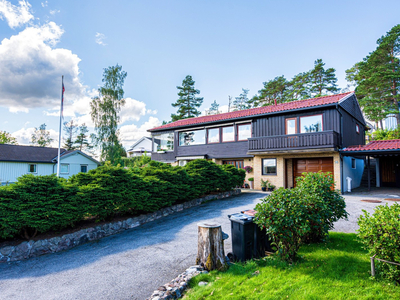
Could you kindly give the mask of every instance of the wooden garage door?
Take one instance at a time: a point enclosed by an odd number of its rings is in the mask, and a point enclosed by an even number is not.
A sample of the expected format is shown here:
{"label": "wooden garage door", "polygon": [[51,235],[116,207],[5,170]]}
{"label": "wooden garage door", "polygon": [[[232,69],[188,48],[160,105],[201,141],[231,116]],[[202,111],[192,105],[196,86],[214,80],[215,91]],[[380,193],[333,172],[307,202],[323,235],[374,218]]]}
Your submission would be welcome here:
{"label": "wooden garage door", "polygon": [[334,171],[333,166],[333,160],[332,156],[327,158],[317,158],[295,159],[294,161],[293,168],[294,183],[296,182],[294,178],[301,176],[303,172],[316,172],[320,171],[325,172],[331,172],[333,176]]}

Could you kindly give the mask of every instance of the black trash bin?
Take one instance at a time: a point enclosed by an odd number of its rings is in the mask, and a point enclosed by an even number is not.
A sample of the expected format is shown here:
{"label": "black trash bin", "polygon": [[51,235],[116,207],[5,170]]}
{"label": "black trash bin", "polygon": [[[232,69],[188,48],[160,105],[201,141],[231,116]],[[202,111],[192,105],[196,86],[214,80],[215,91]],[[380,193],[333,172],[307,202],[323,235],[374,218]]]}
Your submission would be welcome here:
{"label": "black trash bin", "polygon": [[254,217],[252,216],[241,213],[237,213],[228,216],[231,222],[231,229],[232,247],[233,257],[235,260],[244,261],[248,260],[252,258],[257,258],[265,256],[265,252],[266,238],[265,232],[261,231],[259,227],[253,222]]}

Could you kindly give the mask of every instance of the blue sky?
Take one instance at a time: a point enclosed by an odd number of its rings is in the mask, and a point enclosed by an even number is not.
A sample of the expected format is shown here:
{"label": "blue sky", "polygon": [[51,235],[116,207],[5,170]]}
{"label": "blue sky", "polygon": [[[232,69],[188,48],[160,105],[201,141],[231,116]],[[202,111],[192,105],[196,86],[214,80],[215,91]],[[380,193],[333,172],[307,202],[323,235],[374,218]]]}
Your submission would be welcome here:
{"label": "blue sky", "polygon": [[289,79],[296,74],[311,69],[315,60],[321,57],[328,67],[335,67],[339,87],[346,88],[345,71],[375,49],[377,39],[399,23],[400,1],[242,1],[150,1],[119,0],[115,1],[72,0],[66,1],[0,1],[0,130],[6,130],[16,137],[20,144],[28,144],[34,128],[45,122],[53,137],[57,140],[61,77],[65,75],[65,121],[71,120],[91,126],[89,102],[101,84],[103,68],[119,63],[128,74],[124,87],[127,104],[121,113],[121,139],[126,148],[146,133],[146,129],[159,125],[177,110],[170,105],[177,100],[177,89],[186,75],[192,75],[204,101],[201,110],[206,110],[215,99],[222,106],[228,105],[228,96],[237,97],[243,88],[249,89],[250,96],[255,95],[264,82],[282,74]]}

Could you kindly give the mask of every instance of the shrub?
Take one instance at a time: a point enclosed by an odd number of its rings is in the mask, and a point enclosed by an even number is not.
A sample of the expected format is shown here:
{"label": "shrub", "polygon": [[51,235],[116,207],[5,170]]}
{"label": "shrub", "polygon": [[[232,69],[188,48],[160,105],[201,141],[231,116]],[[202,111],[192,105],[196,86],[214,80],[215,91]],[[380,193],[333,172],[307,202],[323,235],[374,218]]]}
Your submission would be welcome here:
{"label": "shrub", "polygon": [[192,182],[194,187],[202,194],[204,194],[220,190],[223,191],[231,189],[229,176],[223,169],[214,163],[210,161],[203,159],[199,159],[188,162],[185,168],[187,172],[192,178]]}
{"label": "shrub", "polygon": [[78,195],[87,215],[102,220],[113,217],[117,213],[122,214],[133,213],[143,211],[147,211],[146,204],[150,196],[146,182],[139,176],[127,169],[110,165],[110,163],[89,171],[88,173],[81,173],[71,176],[69,181],[73,184],[79,187]]}
{"label": "shrub", "polygon": [[217,165],[220,167],[228,174],[229,181],[228,185],[228,189],[229,189],[242,186],[245,179],[246,174],[245,170],[236,168],[235,166],[227,164],[223,165]]}
{"label": "shrub", "polygon": [[311,231],[304,238],[304,242],[319,242],[324,240],[327,236],[329,231],[335,226],[332,224],[342,218],[347,218],[347,213],[345,209],[346,205],[344,199],[340,194],[339,191],[333,189],[334,185],[334,181],[332,175],[320,172],[316,173],[310,173],[303,173],[304,176],[298,178],[296,188],[298,193],[307,207]]}
{"label": "shrub", "polygon": [[[371,216],[367,211],[363,210],[364,214],[359,217],[358,222],[359,227],[358,232],[358,236],[365,249],[368,250],[370,255],[372,256],[376,254],[377,258],[383,259],[388,261],[400,263],[400,206],[397,202],[390,206],[377,206],[374,213]],[[400,284],[400,266],[384,263],[377,264],[377,268],[383,276]]]}
{"label": "shrub", "polygon": [[1,200],[3,207],[7,207],[11,212],[5,217],[8,228],[2,232],[3,239],[6,236],[13,236],[18,232],[28,239],[38,233],[42,233],[51,230],[58,230],[65,227],[74,225],[74,223],[82,219],[82,213],[76,196],[77,192],[77,188],[68,184],[65,179],[58,178],[54,175],[46,176],[36,176],[29,174],[18,178],[18,181],[2,192],[8,192],[10,197],[6,197]]}
{"label": "shrub", "polygon": [[277,254],[282,260],[291,261],[295,260],[299,248],[303,237],[310,232],[309,220],[307,219],[308,211],[307,207],[299,196],[296,189],[288,189],[280,188],[272,193],[271,195],[263,199],[262,202],[257,204],[255,210],[257,211],[255,219],[255,223],[261,228],[265,228],[267,233],[272,241],[273,245],[277,246]]}

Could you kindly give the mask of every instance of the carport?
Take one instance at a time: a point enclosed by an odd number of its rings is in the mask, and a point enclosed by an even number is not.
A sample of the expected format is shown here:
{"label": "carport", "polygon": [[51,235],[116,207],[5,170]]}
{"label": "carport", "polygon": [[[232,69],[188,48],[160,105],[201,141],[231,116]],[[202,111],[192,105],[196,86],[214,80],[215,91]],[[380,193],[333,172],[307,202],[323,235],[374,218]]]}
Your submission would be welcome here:
{"label": "carport", "polygon": [[358,157],[362,156],[367,158],[368,189],[369,190],[371,189],[370,162],[370,158],[374,157],[377,163],[376,167],[377,171],[377,187],[381,187],[385,186],[390,187],[396,187],[400,188],[400,139],[395,140],[372,141],[366,145],[351,146],[340,150],[341,156],[345,156]]}

